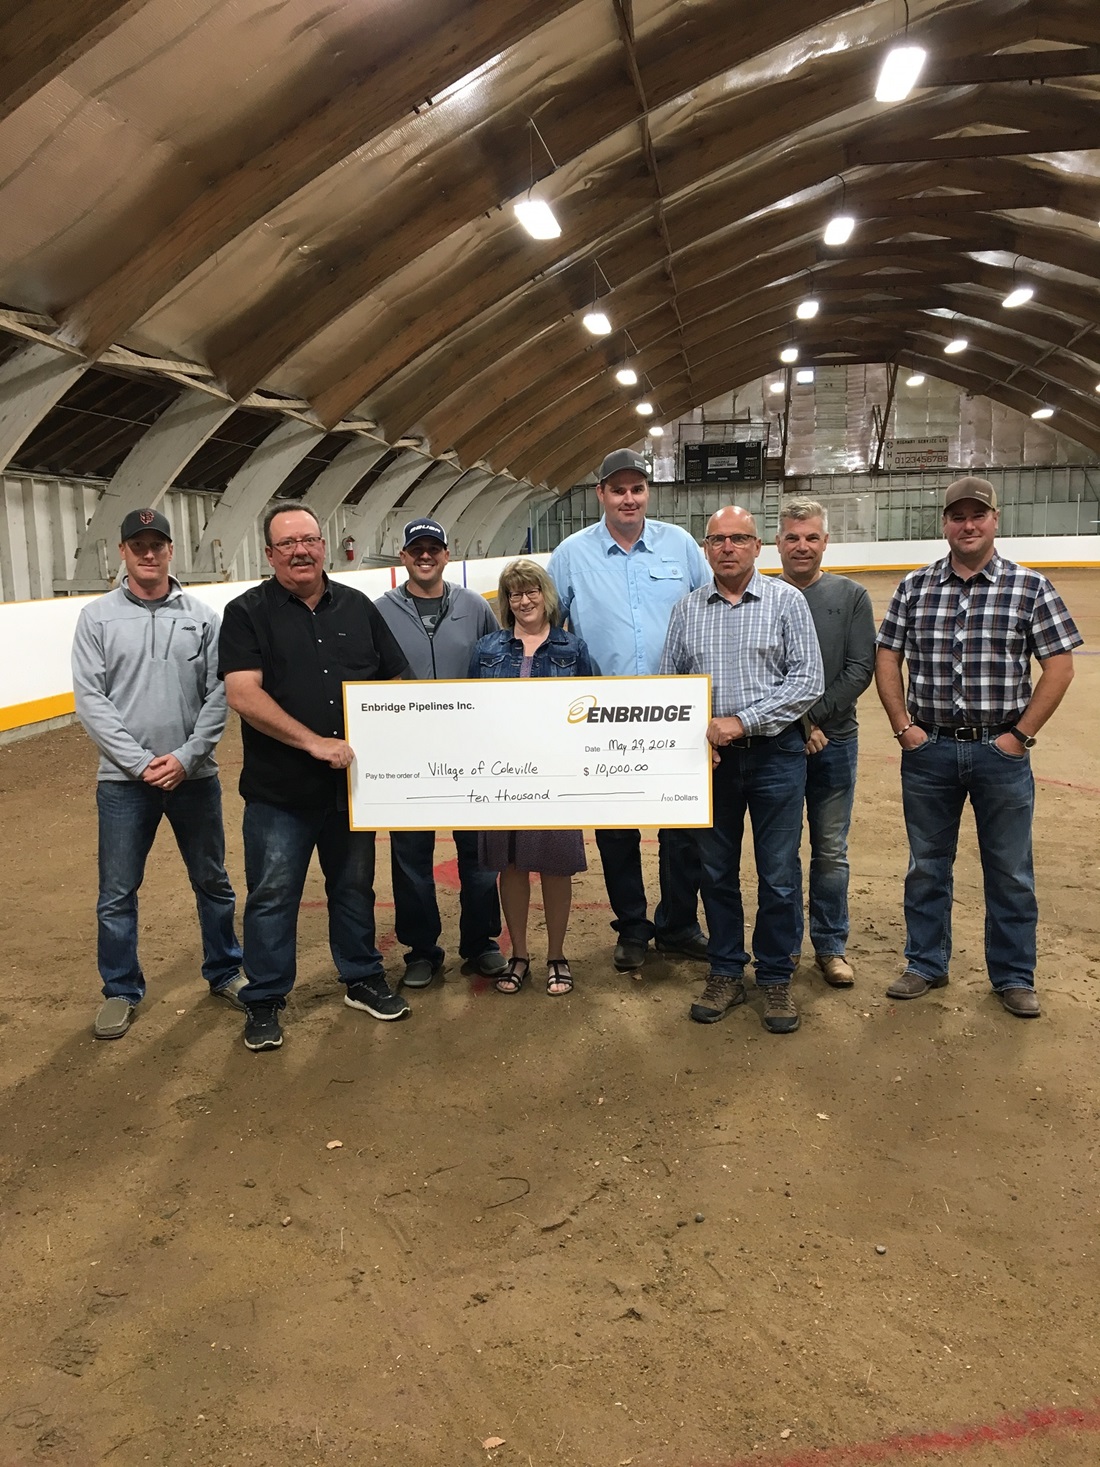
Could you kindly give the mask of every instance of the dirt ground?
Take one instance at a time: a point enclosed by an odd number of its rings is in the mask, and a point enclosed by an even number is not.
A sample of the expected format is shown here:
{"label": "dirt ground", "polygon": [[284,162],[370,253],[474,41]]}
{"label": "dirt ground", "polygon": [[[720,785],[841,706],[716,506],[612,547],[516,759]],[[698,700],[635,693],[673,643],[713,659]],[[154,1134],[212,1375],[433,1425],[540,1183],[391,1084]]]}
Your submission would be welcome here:
{"label": "dirt ground", "polygon": [[[300,972],[280,1053],[252,1056],[240,1044],[240,1017],[204,994],[193,903],[166,827],[142,891],[142,947],[150,994],[122,1042],[96,1043],[94,754],[78,727],[0,748],[4,938],[0,969],[0,1288],[0,1464],[397,1464],[456,1467],[492,1461],[524,1467],[731,1467],[751,1461],[806,1467],[955,1460],[1086,1467],[1100,1461],[1096,1164],[1100,982],[1097,828],[1100,605],[1096,575],[1079,569],[1055,575],[1088,640],[1070,696],[1036,748],[1042,1020],[1024,1023],[1003,1013],[984,977],[977,853],[968,833],[956,872],[956,954],[949,988],[907,1006],[882,996],[899,965],[904,847],[896,751],[872,692],[865,700],[850,887],[855,990],[830,991],[804,962],[795,982],[804,1024],[789,1038],[763,1032],[758,999],[710,1028],[686,1020],[701,972],[688,962],[651,960],[639,982],[615,974],[599,862],[578,883],[568,947],[578,986],[570,999],[548,999],[539,980],[507,999],[452,967],[402,1024],[381,1024],[343,1007],[327,950],[321,884],[312,876],[300,923]],[[221,748],[231,877],[243,889],[236,729]],[[385,843],[380,839],[379,926],[392,974],[398,973]],[[457,929],[452,847],[437,847],[446,939]],[[868,577],[879,610],[897,577]]]}

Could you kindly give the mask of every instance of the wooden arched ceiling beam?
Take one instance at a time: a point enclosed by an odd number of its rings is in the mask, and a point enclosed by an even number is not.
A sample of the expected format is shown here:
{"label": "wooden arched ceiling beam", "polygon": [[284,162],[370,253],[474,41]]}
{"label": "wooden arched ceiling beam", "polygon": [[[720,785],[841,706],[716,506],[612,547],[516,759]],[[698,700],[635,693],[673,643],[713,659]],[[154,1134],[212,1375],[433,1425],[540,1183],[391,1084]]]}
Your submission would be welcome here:
{"label": "wooden arched ceiling beam", "polygon": [[126,263],[61,314],[66,338],[93,356],[118,339],[176,285],[242,232],[359,146],[395,127],[413,108],[525,38],[577,0],[543,0],[534,8],[525,0],[429,0],[431,5],[364,7],[358,55],[365,59],[351,72],[330,54],[317,62],[329,76],[341,80],[324,105],[257,146],[247,163],[217,179],[197,178],[195,196],[183,204],[171,227],[142,240]]}
{"label": "wooden arched ceiling beam", "polygon": [[5,5],[0,20],[0,120],[7,116],[145,5],[146,0],[21,0]]}
{"label": "wooden arched ceiling beam", "polygon": [[[171,230],[144,240],[131,259],[64,313],[70,339],[92,354],[123,335],[171,289],[235,238],[355,149],[393,127],[419,103],[536,32],[577,0],[539,0],[537,7],[521,0],[434,0],[429,15],[422,3],[406,11],[389,9],[376,20],[366,14],[360,54],[374,59],[333,94],[331,103],[258,148],[247,166],[214,180],[183,209]],[[789,0],[784,6],[744,7],[736,25],[729,25],[729,0],[703,0],[670,35],[648,33],[638,45],[650,106],[659,106],[698,84],[701,57],[716,75],[795,37],[800,30],[851,9],[850,0]],[[581,76],[569,112],[598,119],[600,91]],[[611,132],[635,115],[619,69],[621,95],[602,126]],[[555,109],[543,96],[538,118]]]}
{"label": "wooden arched ceiling beam", "polygon": [[[323,380],[309,387],[323,421],[334,421],[389,378],[406,369],[417,357],[451,337],[448,349],[456,348],[459,334],[486,309],[498,307],[502,296],[516,296],[530,280],[530,250],[513,232],[498,230],[480,253],[461,254],[455,269],[428,283],[414,284],[416,273],[409,273],[409,292],[402,291],[400,276],[392,282],[413,318],[398,332],[383,312],[352,348],[343,353]],[[754,197],[750,186],[738,190],[737,161],[741,156],[735,132],[722,137],[723,167],[716,155],[698,166],[716,165],[718,175],[667,203],[666,216],[671,237],[678,250],[714,229],[719,199],[736,192],[740,216],[776,203],[776,190],[783,186],[795,193],[842,169],[845,146],[875,132],[872,123],[859,122],[824,144],[816,140],[788,149],[780,171],[772,160],[753,165],[760,197]],[[578,222],[588,243],[582,255],[564,262],[575,266],[595,255],[612,258],[621,233],[647,223],[651,197],[634,170],[624,178],[625,163],[593,181],[590,192],[577,202]],[[936,108],[937,125],[963,127],[981,117],[974,97],[968,95]],[[919,134],[926,122],[919,103],[904,110],[912,130]],[[781,141],[782,123],[769,117],[773,145]],[[646,264],[659,259],[658,242],[651,235]],[[525,290],[523,300],[537,310],[537,289]],[[230,390],[242,390],[244,385],[228,375]],[[604,262],[610,279],[621,277]],[[1077,126],[1072,106],[1067,125]],[[628,274],[636,262],[622,261]],[[548,325],[544,316],[532,324]]]}
{"label": "wooden arched ceiling beam", "polygon": [[[235,392],[251,391],[308,339],[387,279],[396,258],[407,262],[423,254],[455,228],[454,221],[477,217],[522,189],[527,167],[523,118],[487,119],[477,158],[464,143],[452,143],[421,161],[430,167],[431,184],[438,175],[449,179],[444,203],[426,191],[422,208],[412,209],[404,195],[417,193],[415,180],[402,179],[397,220],[371,219],[371,236],[379,241],[375,249],[363,249],[363,233],[353,218],[348,234],[307,258],[241,317],[228,323],[210,342],[210,360]],[[671,193],[681,186],[681,158],[686,150],[694,183],[707,167],[707,135],[727,154],[733,138],[740,154],[774,142],[776,118],[788,119],[796,109],[802,129],[867,101],[869,57],[862,47],[821,58],[781,80],[731,96],[721,108],[710,108],[704,123],[687,129],[687,149],[662,141],[659,176]],[[602,75],[584,75],[568,83],[553,112],[554,129],[540,108],[540,125],[547,127],[560,167],[574,162],[623,122],[623,93],[602,60]],[[695,87],[726,69],[720,33],[711,33],[695,52],[662,59],[657,96],[663,96],[682,67]],[[937,54],[941,59],[971,55],[972,41],[963,21],[974,13],[970,4],[943,18],[936,31]],[[1012,5],[1005,7],[1001,45],[1034,37],[1035,10]],[[654,105],[640,67],[632,73],[645,99]],[[787,25],[794,6],[780,6]],[[486,155],[496,162],[492,170],[480,165]],[[663,224],[663,204],[658,196],[658,218]],[[632,60],[639,48],[637,43],[628,49]],[[651,168],[659,167],[650,149]]]}

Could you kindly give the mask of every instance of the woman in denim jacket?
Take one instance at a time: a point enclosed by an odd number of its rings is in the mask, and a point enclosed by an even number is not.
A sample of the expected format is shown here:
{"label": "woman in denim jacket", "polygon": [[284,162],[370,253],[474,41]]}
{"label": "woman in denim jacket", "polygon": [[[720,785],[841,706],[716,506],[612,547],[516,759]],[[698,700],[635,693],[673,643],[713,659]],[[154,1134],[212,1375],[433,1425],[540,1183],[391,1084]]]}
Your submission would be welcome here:
{"label": "woman in denim jacket", "polygon": [[[479,859],[484,867],[499,871],[500,900],[513,946],[508,968],[494,984],[499,993],[517,994],[526,980],[530,965],[527,938],[531,872],[538,872],[542,889],[548,944],[548,995],[559,996],[571,992],[574,982],[563,950],[571,902],[572,876],[587,869],[582,831],[532,831],[490,832],[479,835]],[[497,607],[504,626],[479,639],[472,652],[468,676],[497,678],[599,676],[599,671],[583,641],[561,628],[558,598],[551,579],[536,562],[524,559],[511,562],[500,575]]]}

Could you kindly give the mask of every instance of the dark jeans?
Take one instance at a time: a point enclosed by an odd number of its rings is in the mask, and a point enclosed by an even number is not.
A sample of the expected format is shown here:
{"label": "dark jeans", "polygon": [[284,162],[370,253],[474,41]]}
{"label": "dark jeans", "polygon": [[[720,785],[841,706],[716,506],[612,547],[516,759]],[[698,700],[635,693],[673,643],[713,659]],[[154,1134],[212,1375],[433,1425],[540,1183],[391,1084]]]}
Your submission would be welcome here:
{"label": "dark jeans", "polygon": [[1037,906],[1032,856],[1033,778],[1028,755],[1005,755],[988,741],[966,743],[930,734],[926,742],[902,754],[903,805],[911,857],[905,882],[906,956],[908,969],[928,979],[947,975],[951,952],[951,917],[954,862],[963,807],[968,796],[973,807],[983,874],[986,912],[985,951],[988,974],[994,989],[1033,988],[1036,957]]}
{"label": "dark jeans", "polygon": [[[395,930],[399,942],[409,949],[405,963],[423,959],[435,965],[442,963],[445,954],[439,943],[442,926],[437,901],[434,874],[435,831],[397,831],[390,835],[391,869],[395,909]],[[488,951],[497,951],[502,926],[495,872],[479,866],[477,832],[457,831],[452,833],[456,848],[460,891],[459,955],[464,960],[471,960]]]}
{"label": "dark jeans", "polygon": [[647,942],[652,938],[681,940],[701,933],[698,918],[698,895],[700,883],[700,861],[695,831],[676,829],[658,831],[660,900],[651,923],[648,919],[641,858],[641,835],[639,830],[596,830],[595,837],[601,858],[606,890],[616,918],[610,925],[622,938]]}
{"label": "dark jeans", "polygon": [[849,873],[847,841],[853,807],[858,755],[858,739],[830,743],[818,753],[808,756],[805,798],[811,851],[809,878],[809,928],[814,953],[824,956],[844,955],[849,933],[848,891]]}
{"label": "dark jeans", "polygon": [[186,781],[170,792],[139,781],[101,781],[96,785],[99,828],[98,964],[105,996],[140,1002],[146,986],[138,958],[138,892],[143,880],[147,859],[162,817],[168,818],[196,898],[203,948],[202,974],[213,989],[221,988],[237,976],[241,965],[241,950],[234,932],[235,896],[226,874],[220,783],[216,776]]}
{"label": "dark jeans", "polygon": [[245,866],[248,891],[244,916],[244,969],[250,982],[240,995],[244,1003],[277,1002],[281,1008],[295,981],[297,921],[303,889],[312,854],[316,850],[327,894],[330,950],[340,978],[346,985],[384,982],[383,960],[375,945],[374,890],[375,834],[371,831],[349,831],[347,810],[277,807],[252,800],[246,804],[243,823]]}
{"label": "dark jeans", "polygon": [[712,828],[696,832],[702,860],[702,896],[709,929],[710,970],[720,976],[741,977],[749,958],[744,939],[744,915],[740,884],[740,858],[746,810],[751,820],[758,885],[757,915],[753,936],[753,956],[757,985],[789,983],[801,947],[803,926],[800,848],[807,761],[800,729],[794,727],[763,743],[745,748],[724,747],[713,778],[714,820]]}

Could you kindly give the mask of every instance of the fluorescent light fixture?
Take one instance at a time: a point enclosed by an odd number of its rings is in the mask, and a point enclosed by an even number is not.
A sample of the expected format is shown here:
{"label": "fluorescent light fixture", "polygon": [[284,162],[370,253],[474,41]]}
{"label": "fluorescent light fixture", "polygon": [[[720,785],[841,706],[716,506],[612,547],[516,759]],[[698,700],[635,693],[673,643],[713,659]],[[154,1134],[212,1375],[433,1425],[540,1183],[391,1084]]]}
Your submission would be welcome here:
{"label": "fluorescent light fixture", "polygon": [[1028,286],[1015,287],[1003,300],[1001,305],[1005,308],[1011,309],[1021,306],[1034,297],[1034,289]]}
{"label": "fluorescent light fixture", "polygon": [[[781,379],[773,381],[769,384],[769,391],[776,394],[781,393],[785,390],[785,381]],[[1100,392],[1100,386],[1099,384],[1096,391]]]}
{"label": "fluorescent light fixture", "polygon": [[814,318],[817,314],[819,310],[819,303],[816,299],[810,298],[800,302],[797,307],[796,314],[799,319],[806,320]]}
{"label": "fluorescent light fixture", "polygon": [[649,436],[656,438],[664,436],[664,427],[658,424],[655,424],[648,429]]}
{"label": "fluorescent light fixture", "polygon": [[780,353],[780,361],[786,364],[792,364],[798,360],[799,352],[797,347],[790,346],[783,349]]}
{"label": "fluorescent light fixture", "polygon": [[920,373],[914,373],[906,379],[906,385],[912,387],[917,387],[923,385],[926,379],[924,374]]}
{"label": "fluorescent light fixture", "polygon": [[583,316],[583,324],[590,333],[597,336],[603,336],[611,333],[612,327],[609,319],[604,312],[594,308]]}
{"label": "fluorescent light fixture", "polygon": [[653,404],[646,400],[641,400],[635,406],[635,411],[640,415],[646,417],[652,416],[654,412],[654,408]]}
{"label": "fluorescent light fixture", "polygon": [[515,215],[518,221],[530,236],[537,240],[546,240],[558,238],[561,234],[561,227],[548,203],[541,198],[529,194],[513,204]]}
{"label": "fluorescent light fixture", "polygon": [[1053,407],[1047,406],[1042,406],[1032,412],[1031,417],[1036,420],[1045,420],[1053,417],[1055,411]]}
{"label": "fluorescent light fixture", "polygon": [[852,216],[841,214],[830,219],[824,231],[823,241],[826,245],[833,246],[843,245],[850,238],[855,226],[855,220]]}
{"label": "fluorescent light fixture", "polygon": [[633,368],[627,367],[622,367],[616,371],[615,376],[617,382],[624,386],[632,386],[637,384],[638,380],[638,374]]}
{"label": "fluorescent light fixture", "polygon": [[964,351],[969,345],[968,339],[963,337],[957,337],[948,342],[943,349],[945,354],[951,355],[955,355]]}
{"label": "fluorescent light fixture", "polygon": [[800,385],[809,385],[813,383],[815,379],[815,373],[813,368],[801,368],[796,371],[795,376],[796,383]]}
{"label": "fluorescent light fixture", "polygon": [[885,58],[879,76],[874,97],[880,102],[893,102],[904,100],[909,94],[916,82],[926,59],[926,53],[923,48],[915,46],[901,46],[892,48]]}

